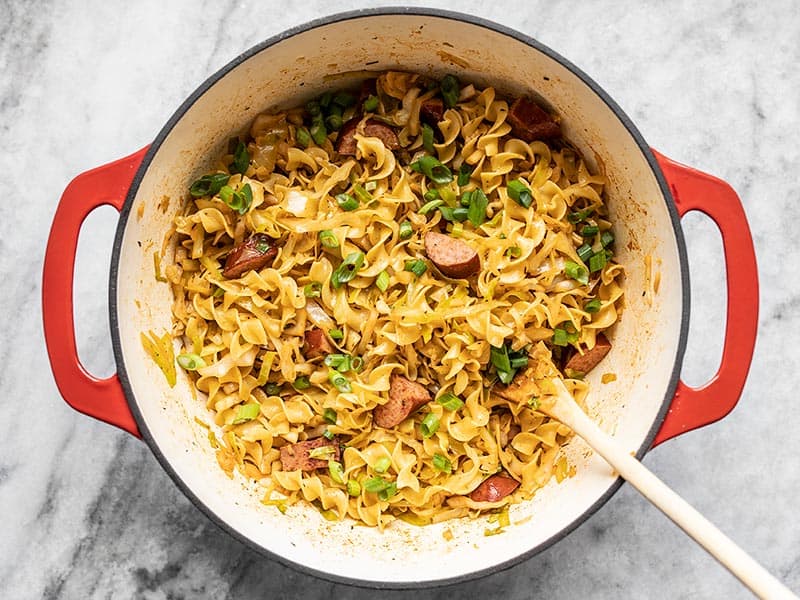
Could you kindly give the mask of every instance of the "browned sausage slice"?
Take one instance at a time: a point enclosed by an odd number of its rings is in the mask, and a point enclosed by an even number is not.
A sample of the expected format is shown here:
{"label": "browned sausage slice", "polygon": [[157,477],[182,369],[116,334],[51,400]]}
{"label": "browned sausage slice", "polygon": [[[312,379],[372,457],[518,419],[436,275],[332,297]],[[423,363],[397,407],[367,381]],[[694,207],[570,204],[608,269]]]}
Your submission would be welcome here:
{"label": "browned sausage slice", "polygon": [[306,359],[310,359],[320,356],[327,355],[333,352],[333,347],[322,329],[318,328],[312,328],[304,334],[304,355]]}
{"label": "browned sausage slice", "polygon": [[556,138],[561,136],[561,129],[559,124],[554,120],[552,116],[532,101],[524,97],[519,97],[510,107],[507,119],[515,135],[524,140],[530,142],[536,140]]}
{"label": "browned sausage slice", "polygon": [[442,273],[453,278],[466,278],[478,272],[481,268],[479,256],[467,243],[447,235],[431,231],[425,235],[424,242],[426,254]]}
{"label": "browned sausage slice", "polygon": [[[292,471],[297,470],[308,471],[328,467],[328,460],[341,461],[341,450],[338,439],[331,440],[321,437],[318,438],[284,446],[280,448],[280,457],[283,471]],[[323,458],[313,458],[308,455],[313,449],[327,447],[332,448],[332,452]]]}
{"label": "browned sausage slice", "polygon": [[442,99],[438,98],[430,98],[430,99],[423,101],[420,107],[420,119],[424,122],[434,127],[442,120],[444,112],[444,104]]}
{"label": "browned sausage slice", "polygon": [[585,374],[592,370],[608,353],[611,349],[611,344],[604,334],[601,333],[596,336],[596,342],[594,347],[581,354],[577,352],[571,356],[565,365],[565,371],[567,369]]}
{"label": "browned sausage slice", "polygon": [[469,495],[472,500],[476,502],[496,502],[501,500],[515,491],[520,484],[514,479],[502,474],[495,474],[486,479],[474,490]]}
{"label": "browned sausage slice", "polygon": [[373,412],[373,422],[378,426],[384,428],[391,428],[400,423],[423,405],[431,400],[430,392],[425,387],[402,376],[396,374],[391,377],[388,402],[375,408]]}
{"label": "browned sausage slice", "polygon": [[[345,123],[340,130],[336,143],[336,150],[340,155],[355,156],[356,152],[357,144],[355,136],[361,117],[355,117]],[[399,148],[400,144],[396,133],[390,126],[373,119],[368,119],[364,125],[363,134],[366,137],[376,137],[380,139],[385,146],[391,150]]]}
{"label": "browned sausage slice", "polygon": [[223,272],[223,276],[230,279],[239,277],[244,273],[250,270],[257,270],[262,268],[273,261],[277,255],[278,249],[272,245],[272,241],[266,234],[254,234],[231,251],[227,258]]}

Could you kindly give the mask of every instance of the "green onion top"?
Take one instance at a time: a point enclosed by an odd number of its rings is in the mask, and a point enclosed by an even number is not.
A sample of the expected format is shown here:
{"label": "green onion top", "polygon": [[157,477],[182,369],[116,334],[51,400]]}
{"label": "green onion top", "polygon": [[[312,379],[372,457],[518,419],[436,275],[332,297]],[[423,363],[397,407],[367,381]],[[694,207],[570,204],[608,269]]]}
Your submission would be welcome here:
{"label": "green onion top", "polygon": [[198,198],[205,196],[213,196],[220,192],[222,187],[226,185],[230,178],[230,175],[222,173],[206,174],[193,183],[190,188],[190,193],[193,197]]}
{"label": "green onion top", "polygon": [[247,150],[245,143],[240,141],[235,149],[233,161],[230,168],[233,173],[245,174],[249,166],[250,160],[250,156]]}
{"label": "green onion top", "polygon": [[335,410],[331,408],[325,408],[323,412],[323,418],[326,423],[335,425],[337,421],[337,414]]}
{"label": "green onion top", "polygon": [[426,202],[433,200],[439,199],[440,197],[439,191],[435,188],[431,188],[426,191],[423,197]]}
{"label": "green onion top", "polygon": [[567,321],[567,322],[562,323],[554,329],[553,340],[552,338],[553,344],[560,346],[566,346],[571,343],[576,343],[579,338],[579,333],[571,322]]}
{"label": "green onion top", "polygon": [[588,264],[589,260],[593,254],[592,246],[588,244],[583,244],[576,251],[579,257],[584,264]]}
{"label": "green onion top", "polygon": [[359,207],[359,201],[351,195],[346,193],[340,193],[335,196],[338,205],[342,210],[347,211],[353,211]]}
{"label": "green onion top", "polygon": [[376,493],[385,490],[390,486],[391,482],[388,481],[380,477],[372,477],[363,481],[363,488],[366,492],[371,493]]}
{"label": "green onion top", "polygon": [[465,403],[457,396],[450,392],[446,392],[439,397],[436,401],[441,405],[447,410],[451,411],[455,411],[461,408]]}
{"label": "green onion top", "polygon": [[596,235],[599,231],[599,227],[596,225],[585,225],[580,232],[583,237],[590,237]]}
{"label": "green onion top", "polygon": [[314,122],[309,130],[312,138],[317,145],[323,145],[327,137],[327,130],[324,121],[318,121]]}
{"label": "green onion top", "polygon": [[421,215],[426,215],[430,212],[443,205],[444,201],[440,199],[434,199],[424,204],[423,204],[417,212]]}
{"label": "green onion top", "polygon": [[440,424],[439,418],[433,413],[428,413],[423,419],[420,426],[421,431],[423,438],[429,438],[433,436],[439,428]]}
{"label": "green onion top", "polygon": [[322,230],[319,234],[321,244],[325,247],[332,248],[339,248],[339,242],[335,234],[330,230]]}
{"label": "green onion top", "polygon": [[246,182],[239,190],[235,191],[231,188],[225,185],[220,191],[220,196],[227,205],[241,215],[244,215],[249,209],[252,203],[253,196],[250,184]]}
{"label": "green onion top", "polygon": [[352,391],[352,388],[349,380],[345,377],[338,371],[334,369],[330,369],[328,378],[330,382],[339,392],[344,393],[348,393]]}
{"label": "green onion top", "polygon": [[445,456],[441,454],[435,453],[433,459],[433,464],[434,468],[440,471],[448,474],[452,472],[452,465],[450,460]]}
{"label": "green onion top", "polygon": [[482,189],[478,188],[471,194],[468,212],[468,219],[476,229],[486,221],[486,210],[488,206],[488,198]]}
{"label": "green onion top", "polygon": [[412,169],[423,173],[429,179],[438,184],[443,184],[448,183],[454,179],[450,169],[436,158],[430,155],[426,155],[421,157],[415,162],[411,164]]}
{"label": "green onion top", "polygon": [[457,184],[462,187],[468,185],[471,177],[472,171],[472,167],[466,163],[462,163],[459,169],[457,181]]}
{"label": "green onion top", "polygon": [[237,412],[233,421],[233,424],[238,424],[255,419],[260,414],[260,405],[257,403],[249,403],[244,405],[240,405],[237,410]]}
{"label": "green onion top", "polygon": [[[373,197],[369,191],[359,183],[355,183],[353,187],[353,191],[356,197],[363,203],[368,204],[373,201]],[[374,181],[369,183],[375,183]]]}
{"label": "green onion top", "polygon": [[310,133],[306,127],[299,127],[296,132],[296,140],[299,145],[304,148],[308,148],[310,144],[312,139]]}
{"label": "green onion top", "polygon": [[303,287],[304,296],[308,298],[315,298],[321,296],[321,291],[322,283],[314,281],[308,284]]}
{"label": "green onion top", "polygon": [[391,459],[384,456],[375,461],[375,462],[372,466],[373,470],[378,473],[384,473],[390,468],[391,464]]}
{"label": "green onion top", "polygon": [[355,497],[359,496],[361,492],[361,485],[356,481],[351,479],[347,481],[346,488],[348,495]]}
{"label": "green onion top", "polygon": [[365,112],[373,112],[378,109],[379,102],[378,98],[374,95],[370,95],[364,102],[363,107]]}
{"label": "green onion top", "polygon": [[420,259],[415,259],[411,260],[405,260],[404,270],[406,271],[413,272],[417,277],[421,277],[427,270],[427,266],[424,260]]}
{"label": "green onion top", "polygon": [[525,368],[528,363],[528,354],[525,348],[515,351],[511,350],[511,342],[506,342],[500,347],[496,347],[492,346],[490,350],[490,361],[496,372],[499,380],[505,384],[509,384],[513,379],[520,368]]}
{"label": "green onion top", "polygon": [[343,261],[331,275],[331,285],[338,290],[343,284],[352,280],[364,264],[365,256],[363,252],[352,252],[345,257]]}
{"label": "green onion top", "polygon": [[571,212],[567,217],[569,222],[575,224],[579,223],[587,218],[593,214],[594,210],[590,207],[579,211]]}
{"label": "green onion top", "polygon": [[532,202],[532,195],[530,189],[526,183],[520,179],[515,179],[507,183],[507,193],[510,198],[525,208],[531,207]]}
{"label": "green onion top", "polygon": [[330,329],[328,333],[329,336],[334,340],[342,340],[344,336],[343,330],[339,329]]}
{"label": "green onion top", "polygon": [[595,298],[588,302],[584,306],[584,311],[591,313],[595,313],[599,311],[601,307],[602,303],[599,298]]}
{"label": "green onion top", "polygon": [[184,353],[178,355],[176,359],[177,362],[180,367],[188,371],[194,371],[207,366],[205,361],[198,355],[193,353]]}
{"label": "green onion top", "polygon": [[296,390],[302,390],[310,388],[310,382],[308,376],[301,376],[296,378],[292,385]]}
{"label": "green onion top", "polygon": [[329,429],[326,429],[323,433],[323,437],[324,437],[329,440],[333,440],[335,438],[335,434]]}
{"label": "green onion top", "polygon": [[604,249],[613,244],[615,239],[613,233],[609,229],[601,233],[601,243]]}
{"label": "green onion top", "polygon": [[338,461],[329,460],[328,464],[329,472],[332,480],[336,483],[341,484],[345,483],[344,473],[344,469],[341,463],[337,462]]}
{"label": "green onion top", "polygon": [[582,265],[580,265],[571,261],[566,261],[564,270],[566,275],[584,285],[588,284],[589,278],[589,271]]}
{"label": "green onion top", "polygon": [[604,250],[599,251],[601,252],[596,253],[590,258],[589,265],[589,270],[593,273],[601,270],[605,267],[606,263],[606,255]]}
{"label": "green onion top", "polygon": [[440,87],[441,93],[445,104],[448,108],[452,108],[456,106],[460,93],[460,89],[459,80],[454,75],[448,74],[442,79]]}
{"label": "green onion top", "polygon": [[427,124],[422,124],[422,136],[423,146],[426,151],[432,154],[436,153],[435,152],[434,143],[434,132],[432,128]]}
{"label": "green onion top", "polygon": [[404,240],[408,239],[412,237],[414,232],[412,224],[409,220],[405,220],[400,224],[398,234],[400,239]]}
{"label": "green onion top", "polygon": [[385,292],[389,285],[390,281],[390,277],[388,273],[384,270],[379,273],[376,279],[375,284],[381,292]]}
{"label": "green onion top", "polygon": [[328,459],[334,455],[336,451],[333,446],[325,445],[326,446],[321,446],[311,449],[308,454],[309,458],[320,459]]}

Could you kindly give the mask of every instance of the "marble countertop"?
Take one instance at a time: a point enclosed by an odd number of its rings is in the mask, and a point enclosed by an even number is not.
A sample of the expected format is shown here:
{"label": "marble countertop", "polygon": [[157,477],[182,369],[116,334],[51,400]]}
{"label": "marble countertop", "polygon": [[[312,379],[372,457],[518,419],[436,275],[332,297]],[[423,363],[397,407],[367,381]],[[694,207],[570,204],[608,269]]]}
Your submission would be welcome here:
{"label": "marble countertop", "polygon": [[[259,556],[218,529],[182,495],[144,444],[121,431],[73,412],[61,399],[49,370],[43,340],[40,304],[42,257],[52,217],[64,186],[78,173],[127,154],[148,143],[179,104],[207,76],[252,45],[291,26],[332,12],[391,3],[307,2],[71,2],[0,2],[0,129],[4,149],[0,153],[0,278],[11,289],[2,299],[3,312],[0,385],[0,594],[5,598],[456,598],[470,596],[485,598],[746,598],[749,593],[728,573],[628,485],[587,522],[557,545],[506,571],[475,582],[433,590],[379,593],[313,579]],[[740,193],[753,231],[760,269],[761,303],[759,336],[749,380],[737,409],[721,422],[666,443],[647,455],[645,464],[789,586],[800,591],[800,521],[795,514],[800,485],[797,389],[793,380],[800,367],[799,354],[788,349],[800,336],[800,270],[794,260],[800,204],[797,179],[800,168],[800,11],[793,2],[755,3],[486,2],[462,0],[456,8],[526,32],[581,66],[629,113],[649,143],[669,156],[727,180]],[[708,379],[719,362],[724,324],[725,279],[719,234],[707,218],[691,215],[683,220],[691,263],[692,317],[683,380],[696,385]],[[86,367],[99,376],[113,373],[106,304],[109,258],[117,213],[108,207],[89,216],[81,237],[75,294],[79,345]],[[407,3],[452,8],[450,2]]]}

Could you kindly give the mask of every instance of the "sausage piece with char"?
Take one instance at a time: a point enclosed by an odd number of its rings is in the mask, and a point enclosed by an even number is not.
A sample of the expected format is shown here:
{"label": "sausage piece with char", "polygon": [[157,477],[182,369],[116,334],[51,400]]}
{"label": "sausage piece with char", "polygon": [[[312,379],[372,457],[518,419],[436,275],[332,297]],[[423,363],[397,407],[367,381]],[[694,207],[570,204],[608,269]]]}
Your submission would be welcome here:
{"label": "sausage piece with char", "polygon": [[[311,471],[321,468],[327,468],[329,460],[341,461],[341,450],[338,439],[331,440],[321,437],[314,439],[287,445],[280,448],[280,458],[283,471],[292,471],[296,470],[307,471]],[[313,458],[308,455],[313,449],[327,447],[333,448],[331,453],[323,458]]]}
{"label": "sausage piece with char", "polygon": [[425,123],[435,128],[442,119],[444,112],[444,104],[442,99],[438,98],[430,98],[430,99],[423,101],[420,107],[420,119]]}
{"label": "sausage piece with char", "polygon": [[425,404],[431,401],[431,394],[425,387],[400,375],[391,376],[388,402],[375,408],[373,412],[373,421],[378,427],[389,428],[396,426]]}
{"label": "sausage piece with char", "polygon": [[527,142],[557,138],[561,136],[561,127],[552,116],[532,101],[524,97],[519,97],[511,106],[508,113],[507,120],[511,126],[514,134]]}
{"label": "sausage piece with char", "polygon": [[278,249],[272,245],[272,241],[266,234],[254,234],[233,249],[229,254],[222,274],[225,278],[234,279],[239,277],[244,273],[250,270],[258,270],[271,263],[277,255]]}
{"label": "sausage piece with char", "polygon": [[424,242],[426,254],[442,273],[449,277],[456,278],[466,278],[478,272],[481,266],[479,256],[467,243],[444,234],[431,231],[425,235]]}
{"label": "sausage piece with char", "polygon": [[[336,142],[336,150],[340,155],[349,156],[355,156],[356,152],[357,144],[355,137],[361,117],[360,116],[352,118],[344,124],[340,130]],[[400,147],[399,140],[394,130],[389,126],[381,122],[374,119],[368,119],[364,125],[362,134],[366,137],[378,137],[388,149],[394,150]]]}
{"label": "sausage piece with char", "polygon": [[312,328],[304,334],[304,355],[307,360],[315,357],[327,355],[333,352],[333,347],[322,329],[318,328]]}
{"label": "sausage piece with char", "polygon": [[596,336],[595,346],[591,349],[586,351],[582,354],[575,352],[565,364],[565,371],[567,369],[585,374],[592,370],[608,353],[611,349],[611,344],[604,334],[601,333]]}
{"label": "sausage piece with char", "polygon": [[476,488],[469,495],[470,499],[476,502],[496,502],[501,500],[515,491],[520,485],[518,481],[503,474],[496,474],[487,478]]}

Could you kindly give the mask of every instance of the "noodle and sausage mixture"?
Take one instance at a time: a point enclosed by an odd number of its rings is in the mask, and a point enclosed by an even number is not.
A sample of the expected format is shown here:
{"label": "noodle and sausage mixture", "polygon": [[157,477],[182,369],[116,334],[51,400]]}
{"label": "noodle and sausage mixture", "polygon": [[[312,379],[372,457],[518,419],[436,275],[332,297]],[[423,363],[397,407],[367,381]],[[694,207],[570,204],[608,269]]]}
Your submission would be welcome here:
{"label": "noodle and sausage mixture", "polygon": [[614,239],[603,198],[604,176],[591,174],[582,158],[562,137],[559,121],[529,98],[503,99],[494,89],[463,85],[450,74],[440,81],[409,73],[387,71],[356,90],[333,91],[293,110],[258,115],[247,135],[233,141],[217,166],[190,186],[191,199],[174,221],[175,260],[164,272],[174,289],[174,334],[183,347],[177,360],[204,398],[216,426],[209,431],[221,468],[263,482],[266,502],[282,510],[301,499],[312,503],[329,519],[349,518],[382,528],[398,517],[418,525],[473,514],[527,499],[554,476],[560,481],[572,472],[561,450],[571,431],[537,410],[540,395],[548,395],[548,378],[561,377],[580,403],[588,390],[582,378],[611,348],[603,332],[615,322],[620,307],[622,267],[613,262]]}

